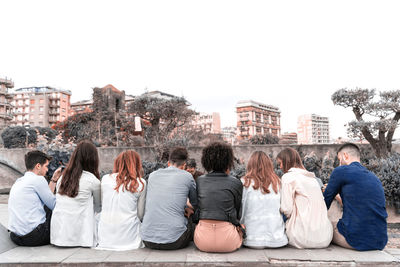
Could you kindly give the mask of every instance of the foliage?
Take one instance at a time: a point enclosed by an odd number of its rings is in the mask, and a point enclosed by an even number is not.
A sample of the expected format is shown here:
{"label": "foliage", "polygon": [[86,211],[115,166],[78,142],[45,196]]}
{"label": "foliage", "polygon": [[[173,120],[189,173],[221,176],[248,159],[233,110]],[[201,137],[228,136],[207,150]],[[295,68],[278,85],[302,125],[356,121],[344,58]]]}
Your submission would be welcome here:
{"label": "foliage", "polygon": [[96,120],[94,112],[88,112],[86,113],[79,113],[72,116],[65,120],[54,125],[53,128],[61,133],[65,143],[69,140],[77,141],[83,139],[94,139],[96,136]]}
{"label": "foliage", "polygon": [[156,162],[142,161],[142,165],[144,172],[144,177],[142,177],[146,180],[148,180],[149,175],[153,172],[161,168],[166,168],[167,166],[167,164],[166,163]]}
{"label": "foliage", "polygon": [[27,144],[28,145],[35,145],[37,140],[37,129],[33,128],[26,128],[22,126],[16,126],[12,127],[9,127],[3,130],[2,135],[1,134],[3,141],[4,147],[7,148],[25,148]]}
{"label": "foliage", "polygon": [[[139,116],[144,122],[143,128],[144,132],[144,138],[146,145],[151,145],[155,147],[157,154],[157,161],[161,160],[162,156],[168,149],[170,145],[168,142],[182,127],[188,124],[195,112],[189,109],[187,101],[182,97],[177,97],[163,98],[150,96],[146,93],[142,95],[135,98],[135,99],[130,105],[128,109],[129,113]],[[185,145],[187,141],[185,138],[179,138]]]}
{"label": "foliage", "polygon": [[279,137],[276,136],[268,133],[267,134],[261,135],[256,135],[250,138],[250,143],[254,145],[272,144],[278,144],[279,142]]}
{"label": "foliage", "polygon": [[364,137],[371,145],[374,150],[377,157],[384,158],[389,156],[392,148],[392,140],[400,118],[400,90],[381,92],[379,94],[379,98],[376,97],[376,93],[374,89],[365,89],[357,88],[353,90],[347,89],[341,89],[335,92],[331,98],[334,104],[347,108],[351,108],[356,118],[357,119],[348,123],[348,134],[350,137],[357,138]]}

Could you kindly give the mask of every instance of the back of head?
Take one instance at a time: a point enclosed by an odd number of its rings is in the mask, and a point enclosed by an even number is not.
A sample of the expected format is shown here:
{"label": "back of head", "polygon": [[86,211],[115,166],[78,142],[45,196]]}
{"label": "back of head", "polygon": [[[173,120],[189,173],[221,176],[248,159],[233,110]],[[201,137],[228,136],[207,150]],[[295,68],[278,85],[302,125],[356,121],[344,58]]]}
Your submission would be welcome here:
{"label": "back of head", "polygon": [[188,158],[188,153],[185,147],[178,147],[173,149],[169,156],[169,162],[173,165],[178,167],[183,166],[186,162]]}
{"label": "back of head", "polygon": [[97,149],[93,143],[89,140],[84,140],[79,143],[74,151],[71,156],[69,163],[64,171],[62,179],[58,193],[72,197],[77,196],[79,189],[79,181],[82,174],[83,170],[87,171],[95,175],[100,180],[99,169],[98,171],[99,163],[99,159]]}
{"label": "back of head", "polygon": [[36,165],[37,164],[38,164],[42,165],[46,163],[46,161],[51,161],[52,157],[38,150],[34,150],[36,151],[31,151],[26,154],[25,157],[25,166],[27,171],[29,171],[33,170]]}
{"label": "back of head", "polygon": [[361,156],[360,148],[355,144],[353,143],[346,143],[342,145],[341,145],[338,150],[337,153],[338,154],[341,152],[345,152],[350,156],[359,160]]}
{"label": "back of head", "polygon": [[196,160],[192,158],[191,158],[187,160],[186,165],[187,168],[196,168],[197,164],[196,165]]}
{"label": "back of head", "polygon": [[234,163],[233,160],[234,160],[233,151],[231,146],[225,143],[219,142],[213,142],[203,149],[202,154],[201,162],[205,170],[209,172],[213,171],[224,172],[231,169]]}
{"label": "back of head", "polygon": [[295,150],[291,148],[284,148],[277,156],[277,160],[280,160],[282,163],[283,169],[281,170],[285,173],[287,173],[290,169],[294,167],[295,168],[305,169],[302,162],[301,158],[298,152]]}
{"label": "back of head", "polygon": [[262,193],[270,193],[269,188],[270,184],[272,184],[273,190],[278,194],[278,188],[280,184],[280,181],[278,177],[275,173],[271,159],[265,153],[261,151],[255,151],[251,156],[248,162],[246,170],[246,174],[244,177],[245,182],[244,185],[245,187],[249,187],[252,180],[254,183],[253,188],[257,190],[259,187]]}
{"label": "back of head", "polygon": [[[119,189],[122,184],[124,185],[122,189],[124,191],[125,189],[131,192],[137,192],[138,186],[139,188],[139,183],[137,179],[143,176],[144,174],[141,161],[140,156],[136,151],[131,150],[127,150],[119,154],[117,158],[115,159],[113,172],[118,173],[116,179],[116,185],[115,190],[119,193]],[[140,183],[144,184],[140,179]]]}

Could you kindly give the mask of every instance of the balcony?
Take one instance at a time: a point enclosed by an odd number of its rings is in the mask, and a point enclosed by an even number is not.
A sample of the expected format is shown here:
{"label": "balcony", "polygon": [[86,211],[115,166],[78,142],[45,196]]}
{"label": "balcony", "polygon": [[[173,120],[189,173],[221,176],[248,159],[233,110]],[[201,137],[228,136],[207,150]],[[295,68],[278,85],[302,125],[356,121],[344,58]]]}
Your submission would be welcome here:
{"label": "balcony", "polygon": [[10,114],[2,113],[4,114],[0,114],[0,118],[2,118],[8,120],[12,120],[13,118],[14,117]]}

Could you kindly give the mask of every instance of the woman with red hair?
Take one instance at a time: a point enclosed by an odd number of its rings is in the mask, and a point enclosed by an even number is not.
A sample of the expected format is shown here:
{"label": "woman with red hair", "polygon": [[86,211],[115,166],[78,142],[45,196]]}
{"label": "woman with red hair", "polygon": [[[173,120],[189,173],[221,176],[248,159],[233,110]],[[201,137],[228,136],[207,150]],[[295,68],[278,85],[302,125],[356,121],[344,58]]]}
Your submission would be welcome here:
{"label": "woman with red hair", "polygon": [[142,241],[140,237],[140,232],[141,220],[143,220],[146,191],[146,181],[142,178],[143,174],[142,164],[139,154],[131,149],[122,153],[115,159],[113,173],[108,175],[103,176],[101,183],[102,201],[102,209],[98,229],[98,248],[112,250],[128,250],[143,247]]}
{"label": "woman with red hair", "polygon": [[280,199],[281,183],[279,178],[275,173],[271,159],[263,151],[256,151],[251,156],[248,162],[246,175],[241,179],[244,186],[242,200],[242,212],[241,223],[245,225],[247,236],[243,243],[245,246],[258,249],[272,247],[281,247],[286,245],[288,241],[285,231],[285,225],[280,210]]}

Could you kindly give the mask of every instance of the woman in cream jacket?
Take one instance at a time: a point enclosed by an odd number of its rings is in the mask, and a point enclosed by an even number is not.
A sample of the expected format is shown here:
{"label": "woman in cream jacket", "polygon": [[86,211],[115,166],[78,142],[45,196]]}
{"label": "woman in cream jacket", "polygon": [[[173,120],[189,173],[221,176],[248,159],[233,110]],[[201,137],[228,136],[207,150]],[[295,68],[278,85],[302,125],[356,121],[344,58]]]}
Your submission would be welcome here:
{"label": "woman in cream jacket", "polygon": [[282,177],[281,206],[281,212],[287,217],[286,226],[286,233],[288,237],[290,245],[299,248],[324,248],[330,245],[333,234],[333,229],[328,217],[327,210],[322,193],[321,189],[314,174],[305,170],[299,155],[297,151],[290,148],[286,148],[279,153],[277,157],[277,161],[284,173]]}

